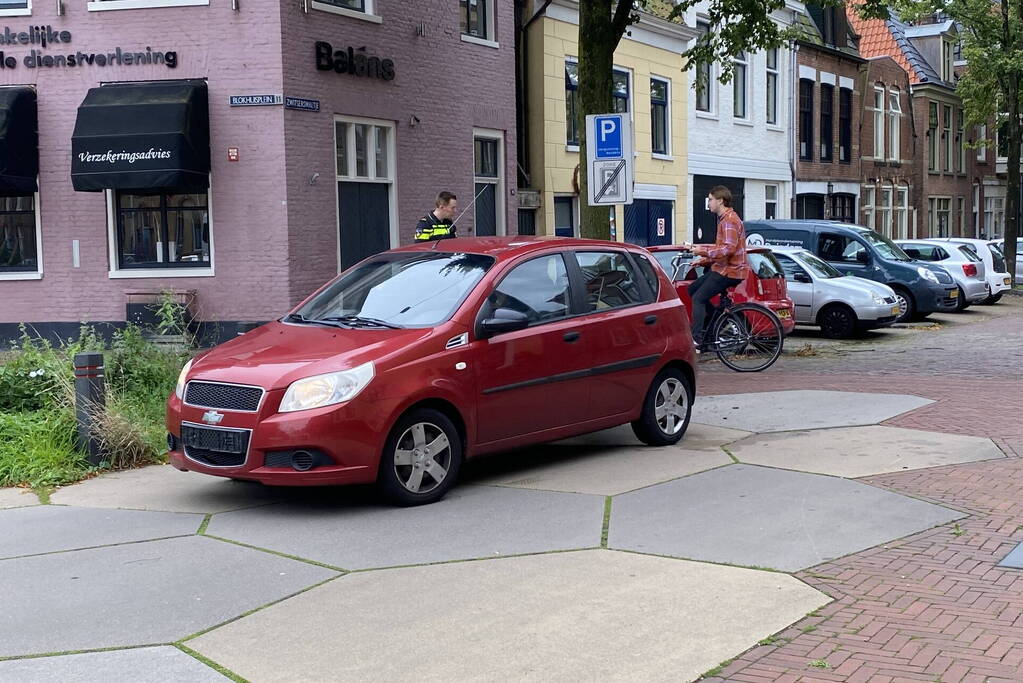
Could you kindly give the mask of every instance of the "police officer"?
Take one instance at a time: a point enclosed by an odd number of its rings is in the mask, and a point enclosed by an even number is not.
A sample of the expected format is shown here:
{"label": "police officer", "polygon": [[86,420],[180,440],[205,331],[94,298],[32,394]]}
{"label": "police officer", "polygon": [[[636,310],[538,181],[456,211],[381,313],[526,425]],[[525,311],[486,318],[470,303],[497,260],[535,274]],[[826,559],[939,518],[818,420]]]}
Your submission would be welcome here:
{"label": "police officer", "polygon": [[415,241],[427,241],[456,237],[456,228],[451,222],[457,211],[457,197],[450,192],[443,191],[438,194],[433,211],[420,219],[416,227],[415,236]]}

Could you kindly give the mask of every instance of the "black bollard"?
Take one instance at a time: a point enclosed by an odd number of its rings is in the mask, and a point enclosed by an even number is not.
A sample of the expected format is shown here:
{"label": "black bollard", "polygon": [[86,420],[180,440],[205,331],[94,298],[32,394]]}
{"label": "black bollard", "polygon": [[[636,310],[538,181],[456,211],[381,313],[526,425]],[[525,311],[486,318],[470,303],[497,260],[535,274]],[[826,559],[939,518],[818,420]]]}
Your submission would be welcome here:
{"label": "black bollard", "polygon": [[102,353],[89,352],[75,354],[74,361],[77,431],[77,446],[88,453],[88,462],[93,465],[99,465],[102,459],[99,442],[96,437],[93,422],[95,412],[105,406],[104,358]]}

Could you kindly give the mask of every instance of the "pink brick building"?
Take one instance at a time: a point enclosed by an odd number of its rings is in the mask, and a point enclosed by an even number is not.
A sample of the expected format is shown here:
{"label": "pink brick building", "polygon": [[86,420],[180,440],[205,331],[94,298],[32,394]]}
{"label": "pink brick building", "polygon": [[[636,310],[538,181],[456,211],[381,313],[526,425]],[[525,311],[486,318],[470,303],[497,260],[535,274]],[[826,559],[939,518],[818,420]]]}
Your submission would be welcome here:
{"label": "pink brick building", "polygon": [[460,234],[512,234],[516,233],[514,20],[512,3],[499,1],[391,0],[64,0],[60,16],[55,1],[0,2],[0,115],[8,123],[0,128],[24,144],[38,120],[38,185],[32,184],[33,159],[6,140],[0,151],[0,231],[0,340],[17,335],[17,323],[32,323],[40,332],[68,337],[81,321],[123,323],[127,304],[143,293],[170,290],[195,292],[193,311],[211,335],[232,337],[237,322],[276,318],[344,267],[375,252],[409,242],[417,219],[430,209],[438,190],[454,191],[464,208],[478,195],[477,203],[459,222]]}

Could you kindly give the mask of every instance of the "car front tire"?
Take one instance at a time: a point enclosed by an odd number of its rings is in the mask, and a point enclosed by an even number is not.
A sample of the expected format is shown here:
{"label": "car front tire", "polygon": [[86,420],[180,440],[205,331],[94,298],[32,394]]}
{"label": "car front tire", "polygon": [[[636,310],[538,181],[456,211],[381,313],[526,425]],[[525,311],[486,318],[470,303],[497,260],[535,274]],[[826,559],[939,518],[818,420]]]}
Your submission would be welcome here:
{"label": "car front tire", "polygon": [[915,316],[915,303],[913,300],[912,295],[902,288],[893,287],[897,302],[900,306],[901,311],[894,323],[901,323],[910,321]]}
{"label": "car front tire", "polygon": [[457,479],[463,457],[462,439],[453,422],[444,414],[434,409],[420,408],[411,411],[402,416],[391,430],[380,461],[377,482],[384,496],[395,505],[412,506],[432,503],[441,499],[454,484]]}
{"label": "car front tire", "polygon": [[691,382],[679,368],[665,368],[654,379],[645,397],[640,418],[631,424],[634,433],[639,440],[650,446],[664,446],[676,444],[684,435],[690,421],[694,391]]}
{"label": "car front tire", "polygon": [[819,315],[819,323],[824,336],[832,339],[847,338],[853,336],[857,330],[858,320],[854,312],[846,306],[837,304],[826,307]]}

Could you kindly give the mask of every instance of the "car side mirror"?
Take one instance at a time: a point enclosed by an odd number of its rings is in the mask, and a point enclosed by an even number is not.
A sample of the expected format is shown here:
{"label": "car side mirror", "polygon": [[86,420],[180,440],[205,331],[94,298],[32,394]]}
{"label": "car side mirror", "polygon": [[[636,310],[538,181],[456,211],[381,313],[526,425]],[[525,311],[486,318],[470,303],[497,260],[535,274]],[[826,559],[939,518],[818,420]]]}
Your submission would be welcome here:
{"label": "car side mirror", "polygon": [[856,260],[858,263],[867,264],[869,261],[869,257],[866,251],[861,251],[856,254]]}
{"label": "car side mirror", "polygon": [[493,312],[493,317],[485,319],[479,324],[485,338],[488,338],[499,334],[516,331],[523,329],[529,326],[529,321],[526,315],[516,310],[505,308],[498,308]]}
{"label": "car side mirror", "polygon": [[808,273],[802,272],[797,272],[793,274],[793,278],[795,282],[806,283],[812,283],[812,278]]}

